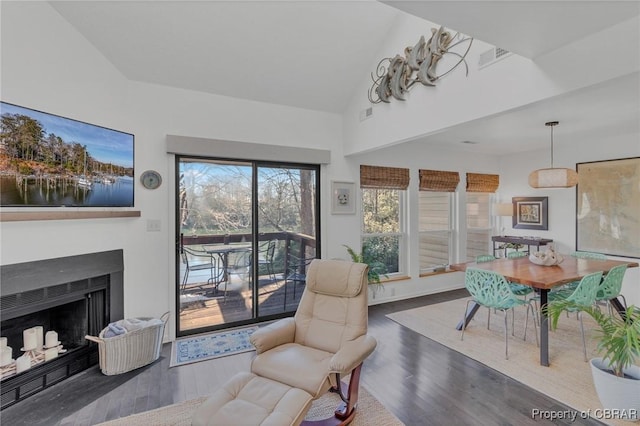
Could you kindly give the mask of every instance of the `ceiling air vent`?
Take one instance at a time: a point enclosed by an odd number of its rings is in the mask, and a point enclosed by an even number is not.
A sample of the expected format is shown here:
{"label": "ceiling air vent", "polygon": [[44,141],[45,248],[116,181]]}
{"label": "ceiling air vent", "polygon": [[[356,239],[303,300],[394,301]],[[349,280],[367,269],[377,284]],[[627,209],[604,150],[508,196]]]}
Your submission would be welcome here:
{"label": "ceiling air vent", "polygon": [[481,69],[495,63],[500,60],[511,55],[512,53],[504,49],[498,47],[494,47],[489,50],[482,53],[479,58],[479,69]]}

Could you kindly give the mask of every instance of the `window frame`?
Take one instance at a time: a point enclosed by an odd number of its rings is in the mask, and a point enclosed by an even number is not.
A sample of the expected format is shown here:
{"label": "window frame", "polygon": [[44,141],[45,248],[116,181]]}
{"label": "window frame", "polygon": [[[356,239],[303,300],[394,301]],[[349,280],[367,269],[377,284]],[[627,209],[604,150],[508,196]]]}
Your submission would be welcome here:
{"label": "window frame", "polygon": [[[457,261],[457,251],[459,244],[458,240],[459,236],[458,227],[456,219],[459,206],[457,192],[446,192],[432,191],[440,194],[444,194],[448,195],[448,229],[432,230],[420,230],[420,221],[423,215],[422,204],[420,198],[422,193],[427,193],[431,191],[419,191],[418,196],[418,266],[420,275],[436,272]],[[446,264],[441,264],[430,266],[424,266],[421,261],[422,255],[421,242],[423,237],[430,234],[439,234],[442,233],[448,233],[448,259]]]}
{"label": "window frame", "polygon": [[393,190],[398,192],[398,231],[386,233],[366,233],[364,221],[364,207],[360,209],[360,250],[363,251],[364,245],[364,241],[369,238],[385,236],[398,238],[398,272],[383,273],[380,277],[381,281],[387,281],[402,277],[408,276],[408,245],[407,202],[408,198],[406,189],[372,188],[360,188],[360,195],[361,206],[364,206],[364,201],[365,191],[386,190]]}
{"label": "window frame", "polygon": [[[476,256],[480,254],[492,254],[492,246],[491,237],[494,232],[494,221],[491,212],[491,207],[495,200],[495,193],[489,192],[470,192],[466,194],[464,215],[465,213],[465,253],[460,253],[461,261],[475,261]],[[468,215],[469,200],[470,196],[480,196],[482,195],[486,195],[487,227],[473,227],[469,226],[469,213]],[[486,246],[483,251],[470,255],[469,237],[470,231],[481,232],[487,232]],[[472,249],[471,253],[478,249]]]}

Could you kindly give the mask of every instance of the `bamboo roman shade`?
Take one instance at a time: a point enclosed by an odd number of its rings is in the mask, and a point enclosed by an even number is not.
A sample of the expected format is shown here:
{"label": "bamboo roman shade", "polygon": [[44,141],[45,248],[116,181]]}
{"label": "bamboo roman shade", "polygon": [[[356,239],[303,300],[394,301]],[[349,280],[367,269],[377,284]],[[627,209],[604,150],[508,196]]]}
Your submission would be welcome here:
{"label": "bamboo roman shade", "polygon": [[455,192],[460,179],[458,172],[419,169],[419,191],[445,192]]}
{"label": "bamboo roman shade", "polygon": [[499,175],[489,174],[467,173],[466,176],[466,192],[473,192],[494,193],[498,189],[499,183]]}
{"label": "bamboo roman shade", "polygon": [[385,189],[407,190],[410,178],[409,175],[409,169],[377,166],[361,165],[360,168],[360,188]]}

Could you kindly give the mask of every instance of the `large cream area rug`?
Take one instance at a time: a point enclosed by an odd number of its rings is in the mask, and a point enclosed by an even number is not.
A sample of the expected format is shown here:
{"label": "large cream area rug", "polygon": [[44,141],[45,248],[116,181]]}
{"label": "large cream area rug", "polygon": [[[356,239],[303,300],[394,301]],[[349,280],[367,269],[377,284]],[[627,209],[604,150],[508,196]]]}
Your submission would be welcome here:
{"label": "large cream area rug", "polygon": [[[191,416],[194,411],[207,397],[202,397],[175,404],[103,423],[99,426],[191,426]],[[359,395],[357,413],[351,425],[356,426],[400,426],[404,425],[361,385]],[[305,420],[316,420],[331,417],[335,409],[340,403],[339,395],[327,393],[313,402]],[[243,425],[241,413],[238,413],[239,419],[235,426]]]}
{"label": "large cream area rug", "polygon": [[[525,314],[526,308],[516,309],[515,328],[515,337],[511,335],[511,312],[508,317],[509,335],[509,359],[505,360],[504,317],[501,312],[491,313],[491,330],[486,329],[488,309],[481,306],[465,331],[464,340],[460,340],[462,333],[454,328],[462,318],[467,298],[452,301],[408,310],[387,315],[387,317],[408,328],[486,365],[577,410],[579,415],[602,408],[594,388],[589,363],[584,361],[579,323],[574,313],[568,318],[564,314],[560,319],[557,331],[549,331],[549,347],[550,367],[544,367],[539,364],[539,349],[536,345],[531,317],[527,334],[527,342],[523,341]],[[597,357],[596,344],[592,337],[595,324],[591,318],[585,315],[584,320],[587,343],[587,358]],[[599,418],[604,423],[615,425],[630,425],[635,423],[619,420],[611,420]],[[542,409],[546,407],[530,407]]]}

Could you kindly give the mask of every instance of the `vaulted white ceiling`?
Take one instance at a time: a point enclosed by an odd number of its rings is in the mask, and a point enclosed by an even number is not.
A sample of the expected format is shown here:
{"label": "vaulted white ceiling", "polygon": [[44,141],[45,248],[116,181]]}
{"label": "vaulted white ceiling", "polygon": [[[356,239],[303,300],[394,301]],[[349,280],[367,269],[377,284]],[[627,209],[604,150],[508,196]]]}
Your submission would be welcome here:
{"label": "vaulted white ceiling", "polygon": [[640,3],[636,1],[582,1],[576,0],[542,1],[398,1],[384,1],[384,3],[411,14],[472,35],[476,38],[518,54],[532,59],[636,16],[640,13]]}
{"label": "vaulted white ceiling", "polygon": [[[109,60],[128,79],[257,101],[342,114],[353,94],[353,90],[369,72],[386,34],[398,21],[400,14],[410,13],[532,59],[596,32],[640,14],[640,1],[390,1],[384,3],[371,0],[287,1],[258,0],[252,1],[51,1],[51,5]],[[537,125],[543,129],[535,135],[546,134],[544,125],[550,107],[566,116],[575,116],[600,129],[638,126],[640,111],[638,75],[608,83],[611,88],[591,88],[514,111],[504,115],[466,124],[429,137],[425,142],[440,144],[469,139],[483,143],[457,149],[500,152],[533,148],[522,140],[522,146],[512,143],[514,135],[522,137],[523,128]],[[610,109],[604,115],[593,107],[593,98]],[[605,55],[611,52],[594,52],[594,56]],[[594,131],[587,125],[581,132]],[[635,55],[639,52],[618,53]]]}
{"label": "vaulted white ceiling", "polygon": [[400,11],[375,1],[88,1],[52,2],[53,7],[94,45],[128,79],[264,102],[338,113],[344,110],[352,94],[352,89],[368,69],[385,34]]}

